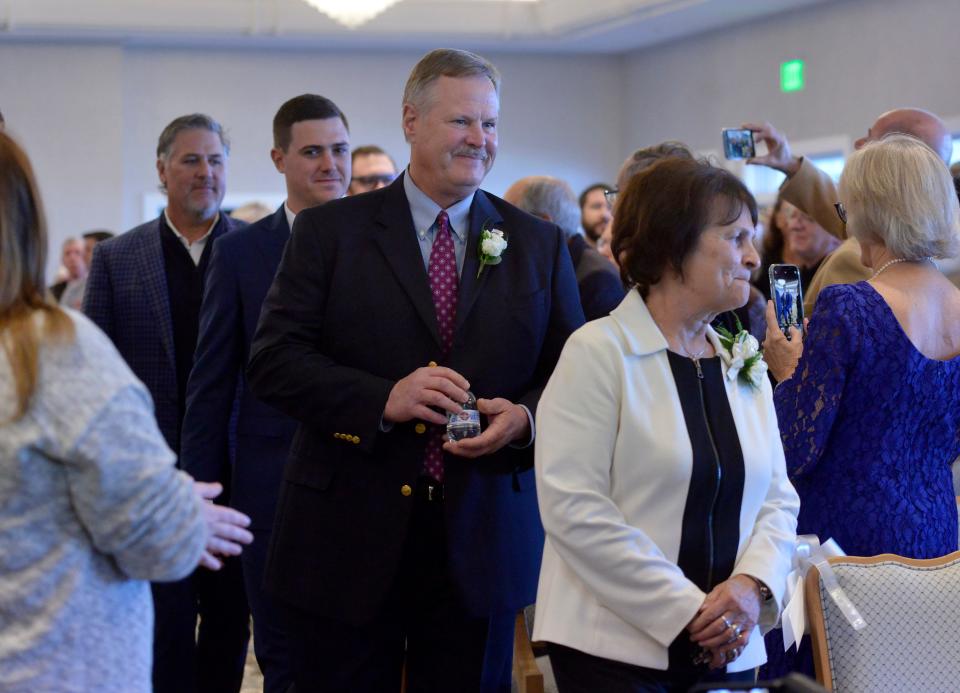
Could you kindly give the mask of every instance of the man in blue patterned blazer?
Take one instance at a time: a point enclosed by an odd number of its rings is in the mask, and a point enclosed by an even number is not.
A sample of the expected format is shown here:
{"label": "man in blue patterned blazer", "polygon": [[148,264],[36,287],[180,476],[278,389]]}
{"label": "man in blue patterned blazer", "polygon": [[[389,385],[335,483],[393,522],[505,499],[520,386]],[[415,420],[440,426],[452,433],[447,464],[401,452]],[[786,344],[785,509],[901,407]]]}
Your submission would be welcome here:
{"label": "man in blue patterned blazer", "polygon": [[[95,247],[83,305],[85,313],[109,336],[136,376],[146,384],[153,398],[159,427],[170,447],[179,455],[181,426],[185,408],[185,392],[197,338],[204,277],[213,240],[241,224],[218,211],[225,191],[228,144],[219,123],[204,114],[192,114],[172,120],[159,137],[156,163],[162,189],[167,193],[168,203],[161,216]],[[154,688],[157,693],[239,691],[248,638],[248,616],[238,558],[229,558],[218,574],[200,570],[185,581],[153,585],[155,607]],[[198,609],[201,619],[199,637],[195,637]],[[228,487],[228,479],[216,479]]]}

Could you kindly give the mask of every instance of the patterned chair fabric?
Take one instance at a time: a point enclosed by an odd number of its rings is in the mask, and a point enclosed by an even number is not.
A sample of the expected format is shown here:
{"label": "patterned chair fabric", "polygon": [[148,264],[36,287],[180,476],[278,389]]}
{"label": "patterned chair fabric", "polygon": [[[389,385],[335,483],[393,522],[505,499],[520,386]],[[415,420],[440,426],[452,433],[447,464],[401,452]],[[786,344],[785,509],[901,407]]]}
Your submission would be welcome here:
{"label": "patterned chair fabric", "polygon": [[823,612],[826,653],[829,662],[832,690],[842,693],[864,693],[878,691],[960,691],[960,657],[957,653],[957,631],[960,624],[960,551],[943,558],[926,561],[904,559],[887,554],[870,564],[842,558],[829,561],[840,585],[866,621],[867,627],[856,632],[823,587],[823,578],[817,575],[817,604]]}

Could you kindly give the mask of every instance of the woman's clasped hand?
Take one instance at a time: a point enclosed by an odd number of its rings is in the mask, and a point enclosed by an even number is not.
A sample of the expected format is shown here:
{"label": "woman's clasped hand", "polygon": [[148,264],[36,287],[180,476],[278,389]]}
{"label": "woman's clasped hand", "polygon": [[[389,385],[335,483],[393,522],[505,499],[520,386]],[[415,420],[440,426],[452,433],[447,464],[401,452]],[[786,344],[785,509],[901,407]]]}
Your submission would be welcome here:
{"label": "woman's clasped hand", "polygon": [[708,594],[696,616],[687,627],[690,639],[702,647],[702,652],[696,663],[707,663],[712,668],[719,668],[736,660],[741,654],[758,622],[760,610],[759,588],[753,579],[742,574],[735,575],[719,584]]}

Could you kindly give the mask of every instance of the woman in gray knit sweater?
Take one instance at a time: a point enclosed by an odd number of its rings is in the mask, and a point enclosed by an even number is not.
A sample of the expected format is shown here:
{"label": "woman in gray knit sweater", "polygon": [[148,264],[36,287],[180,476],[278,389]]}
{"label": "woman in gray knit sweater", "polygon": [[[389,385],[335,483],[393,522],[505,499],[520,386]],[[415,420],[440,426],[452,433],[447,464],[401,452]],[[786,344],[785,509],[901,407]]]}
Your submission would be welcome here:
{"label": "woman in gray knit sweater", "polygon": [[0,131],[0,690],[7,692],[137,692],[150,690],[153,610],[148,582],[184,578],[200,564],[215,569],[220,566],[215,554],[234,555],[253,538],[244,528],[250,520],[236,511],[206,502],[221,491],[217,485],[197,483],[174,467],[174,459],[155,423],[151,398],[104,335],[80,314],[59,308],[45,296],[46,235],[41,206],[30,164],[22,150]]}

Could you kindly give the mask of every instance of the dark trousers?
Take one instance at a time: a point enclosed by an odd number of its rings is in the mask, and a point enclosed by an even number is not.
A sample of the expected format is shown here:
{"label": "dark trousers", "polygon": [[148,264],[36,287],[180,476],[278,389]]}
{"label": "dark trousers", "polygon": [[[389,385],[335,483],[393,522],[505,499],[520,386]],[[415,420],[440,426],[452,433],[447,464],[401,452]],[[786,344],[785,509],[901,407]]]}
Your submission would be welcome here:
{"label": "dark trousers", "polygon": [[237,693],[241,687],[249,634],[249,613],[244,592],[241,564],[238,558],[228,558],[219,572],[200,568],[187,579],[171,583],[152,583],[155,614],[153,680],[154,693]]}
{"label": "dark trousers", "polygon": [[351,626],[291,606],[287,607],[289,641],[297,691],[376,693],[399,690],[405,657],[408,693],[449,692],[467,693],[483,690],[481,680],[491,619],[469,616],[448,573],[442,495],[435,491],[430,498],[425,481],[418,485],[408,533],[397,579],[385,604],[373,622],[360,626]]}
{"label": "dark trousers", "polygon": [[662,671],[599,657],[574,649],[548,642],[548,653],[559,693],[674,693],[686,693],[690,687],[700,683],[715,682],[752,681],[756,678],[754,670],[729,674],[721,670],[706,671],[693,669],[686,671]]}
{"label": "dark trousers", "polygon": [[245,547],[241,557],[247,599],[253,619],[254,647],[257,662],[264,677],[263,693],[286,693],[293,680],[281,606],[264,590],[263,581],[271,531],[254,530],[254,543]]}
{"label": "dark trousers", "polygon": [[517,614],[511,611],[491,616],[489,620],[486,648],[481,679],[481,688],[484,693],[510,693],[512,689],[512,672],[514,641],[514,625]]}

